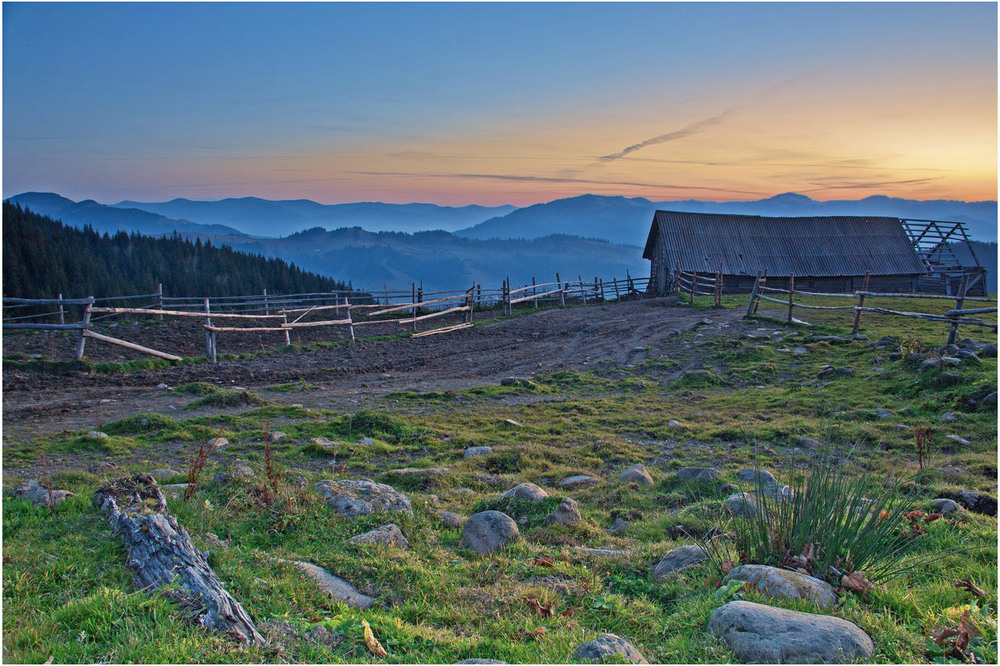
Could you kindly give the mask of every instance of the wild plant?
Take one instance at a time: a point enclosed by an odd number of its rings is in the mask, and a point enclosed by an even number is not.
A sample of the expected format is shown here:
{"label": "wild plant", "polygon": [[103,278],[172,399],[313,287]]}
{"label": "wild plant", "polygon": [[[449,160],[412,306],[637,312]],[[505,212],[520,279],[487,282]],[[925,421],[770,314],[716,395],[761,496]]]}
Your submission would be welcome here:
{"label": "wild plant", "polygon": [[930,438],[932,433],[931,429],[925,426],[921,426],[914,429],[915,446],[918,459],[919,470],[923,471],[929,463],[930,457]]}
{"label": "wild plant", "polygon": [[188,483],[184,493],[184,501],[187,502],[194,494],[205,466],[211,453],[211,448],[208,444],[208,440],[203,440],[196,456],[192,459],[187,472],[187,477]]}

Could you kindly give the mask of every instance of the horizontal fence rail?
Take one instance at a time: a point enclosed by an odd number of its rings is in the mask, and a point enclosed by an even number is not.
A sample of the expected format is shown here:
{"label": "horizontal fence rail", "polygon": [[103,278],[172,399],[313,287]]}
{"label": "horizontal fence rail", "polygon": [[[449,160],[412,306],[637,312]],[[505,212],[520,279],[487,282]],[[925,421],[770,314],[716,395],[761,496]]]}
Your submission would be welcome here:
{"label": "horizontal fence rail", "polygon": [[[92,331],[94,322],[114,317],[191,320],[200,320],[205,334],[206,356],[213,362],[218,362],[218,341],[220,334],[255,333],[261,334],[278,333],[285,345],[292,345],[292,331],[307,329],[339,328],[350,342],[356,341],[355,328],[361,326],[404,327],[416,338],[463,330],[472,326],[474,312],[501,309],[504,314],[511,314],[515,305],[529,303],[534,307],[627,300],[646,297],[648,278],[621,278],[565,281],[557,272],[555,282],[538,282],[534,277],[531,284],[513,288],[508,277],[499,288],[486,288],[477,283],[460,290],[424,291],[423,286],[413,282],[410,290],[380,290],[319,292],[288,294],[263,293],[237,296],[204,297],[164,295],[161,284],[155,293],[81,298],[32,299],[8,297],[3,298],[3,328],[63,332],[78,334],[75,359],[83,359],[87,339],[94,340],[172,361],[183,360],[180,356]],[[425,321],[437,327],[418,332],[418,325]],[[436,320],[457,317],[460,323],[440,323]]]}

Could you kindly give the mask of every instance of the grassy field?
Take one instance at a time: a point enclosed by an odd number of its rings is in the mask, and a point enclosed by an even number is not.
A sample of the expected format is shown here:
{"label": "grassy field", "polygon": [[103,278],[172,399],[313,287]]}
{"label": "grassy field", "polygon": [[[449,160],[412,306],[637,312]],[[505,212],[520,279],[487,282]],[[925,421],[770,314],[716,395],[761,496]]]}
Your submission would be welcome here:
{"label": "grassy field", "polygon": [[[997,412],[980,401],[997,383],[997,358],[918,374],[907,354],[944,344],[946,325],[878,315],[864,316],[865,341],[820,338],[850,331],[851,313],[795,314],[813,325],[786,325],[762,319],[755,337],[718,338],[701,345],[702,367],[681,369],[665,347],[632,368],[592,362],[589,370],[535,377],[531,382],[451,392],[396,393],[353,414],[270,404],[266,389],[244,397],[197,384],[177,389],[199,405],[246,406],[242,413],[191,418],[141,414],[103,426],[108,439],[93,440],[81,432],[5,446],[5,455],[23,459],[96,448],[123,466],[111,474],[158,468],[158,447],[188,446],[192,458],[203,440],[224,435],[232,444],[214,454],[191,501],[169,500],[170,510],[210,556],[214,570],[257,622],[279,621],[287,632],[267,647],[244,648],[192,625],[174,602],[133,589],[122,549],[90,499],[106,475],[77,470],[55,472],[41,481],[77,494],[50,510],[21,500],[3,500],[3,660],[13,662],[340,662],[447,663],[476,656],[514,662],[566,662],[577,646],[605,631],[628,637],[651,662],[728,662],[734,655],[704,628],[711,612],[729,599],[717,591],[720,573],[708,564],[657,582],[651,568],[672,547],[731,528],[722,503],[732,489],[677,481],[678,467],[712,466],[734,485],[737,471],[759,463],[787,484],[807,467],[814,451],[795,445],[799,436],[813,437],[839,449],[858,447],[852,470],[884,477],[900,497],[911,492],[922,510],[935,498],[967,490],[997,494]],[[911,571],[861,595],[844,592],[833,614],[856,623],[874,639],[877,663],[941,661],[930,633],[957,624],[965,611],[980,634],[972,650],[980,662],[997,662],[997,518],[962,510],[956,518],[934,521],[910,558]],[[443,527],[437,510],[466,514],[500,506],[498,494],[524,480],[546,486],[551,497],[537,506],[503,506],[524,518],[521,542],[488,558],[459,547],[461,529]],[[412,497],[414,514],[346,519],[335,515],[313,490],[316,480],[364,477],[392,485]],[[371,610],[358,610],[333,602],[281,559],[305,560],[323,566],[377,599]],[[398,523],[412,546],[408,551],[343,543],[344,539],[388,522]],[[578,501],[584,521],[575,527],[545,526],[544,517],[564,496]],[[263,442],[278,429],[287,435],[273,444],[279,493],[267,498]],[[648,466],[656,485],[646,488],[622,483],[617,474],[638,461]],[[213,474],[239,462],[255,469],[254,478],[213,484]],[[915,426],[930,427],[930,459],[921,469],[912,438]],[[365,646],[361,621],[368,621],[389,656],[376,658]],[[807,602],[776,601],[744,588],[741,598],[815,612]],[[575,473],[599,477],[599,484],[563,490],[558,481]],[[444,475],[399,476],[390,469],[448,467]],[[624,549],[622,558],[600,558],[575,549],[579,547]],[[952,583],[968,577],[987,594],[979,599]],[[463,460],[468,446],[492,446],[493,455]],[[631,521],[623,535],[611,536],[605,531],[618,516]],[[966,328],[959,335],[995,343],[995,333]],[[341,443],[335,453],[311,441],[320,436]],[[309,385],[280,385],[271,390],[309,392]],[[529,599],[553,608],[553,616],[538,614]],[[224,548],[205,541],[209,532],[230,543]],[[881,336],[896,336],[895,344],[874,348]],[[745,308],[746,297],[731,297],[725,305]],[[825,364],[841,371],[817,378]],[[186,482],[186,470],[179,475],[162,483]]]}

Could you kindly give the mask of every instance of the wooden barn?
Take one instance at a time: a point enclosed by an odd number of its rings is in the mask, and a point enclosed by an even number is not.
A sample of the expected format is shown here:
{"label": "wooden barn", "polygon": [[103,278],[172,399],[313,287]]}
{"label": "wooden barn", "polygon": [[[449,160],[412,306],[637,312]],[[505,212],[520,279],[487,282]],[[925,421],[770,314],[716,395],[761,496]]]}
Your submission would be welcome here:
{"label": "wooden barn", "polygon": [[870,290],[901,293],[924,292],[955,294],[964,275],[969,275],[968,295],[985,294],[985,270],[978,266],[961,266],[953,250],[954,243],[970,243],[962,223],[907,220],[889,217],[828,216],[824,217],[777,217],[656,211],[642,257],[651,260],[650,291],[664,296],[672,290],[674,270],[714,275],[721,270],[726,293],[749,293],[758,274],[767,271],[769,286],[783,288],[793,274],[797,289],[820,292],[850,292],[862,289],[866,272],[870,272]]}

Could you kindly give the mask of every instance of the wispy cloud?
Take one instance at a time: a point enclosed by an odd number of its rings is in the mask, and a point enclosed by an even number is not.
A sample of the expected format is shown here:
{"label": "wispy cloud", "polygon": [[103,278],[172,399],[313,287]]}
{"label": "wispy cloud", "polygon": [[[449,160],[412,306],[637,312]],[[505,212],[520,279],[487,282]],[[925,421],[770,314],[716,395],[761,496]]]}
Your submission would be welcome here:
{"label": "wispy cloud", "polygon": [[684,138],[702,132],[711,127],[722,123],[735,109],[729,109],[720,114],[694,122],[680,129],[648,139],[625,148],[619,152],[597,158],[601,162],[608,162],[616,160],[646,147]]}
{"label": "wispy cloud", "polygon": [[834,181],[830,184],[826,184],[822,182],[811,182],[810,184],[816,186],[814,189],[800,190],[802,192],[815,192],[827,190],[844,189],[875,189],[889,186],[908,185],[926,184],[935,181],[940,180],[944,177],[942,176],[924,178],[900,180],[866,181]]}
{"label": "wispy cloud", "polygon": [[511,182],[565,183],[607,186],[626,186],[658,189],[681,190],[699,190],[716,192],[760,195],[760,192],[741,190],[729,188],[689,185],[661,184],[621,181],[613,181],[565,177],[552,177],[511,174],[444,173],[395,172],[373,171],[354,171],[359,175],[424,178],[495,180]]}

